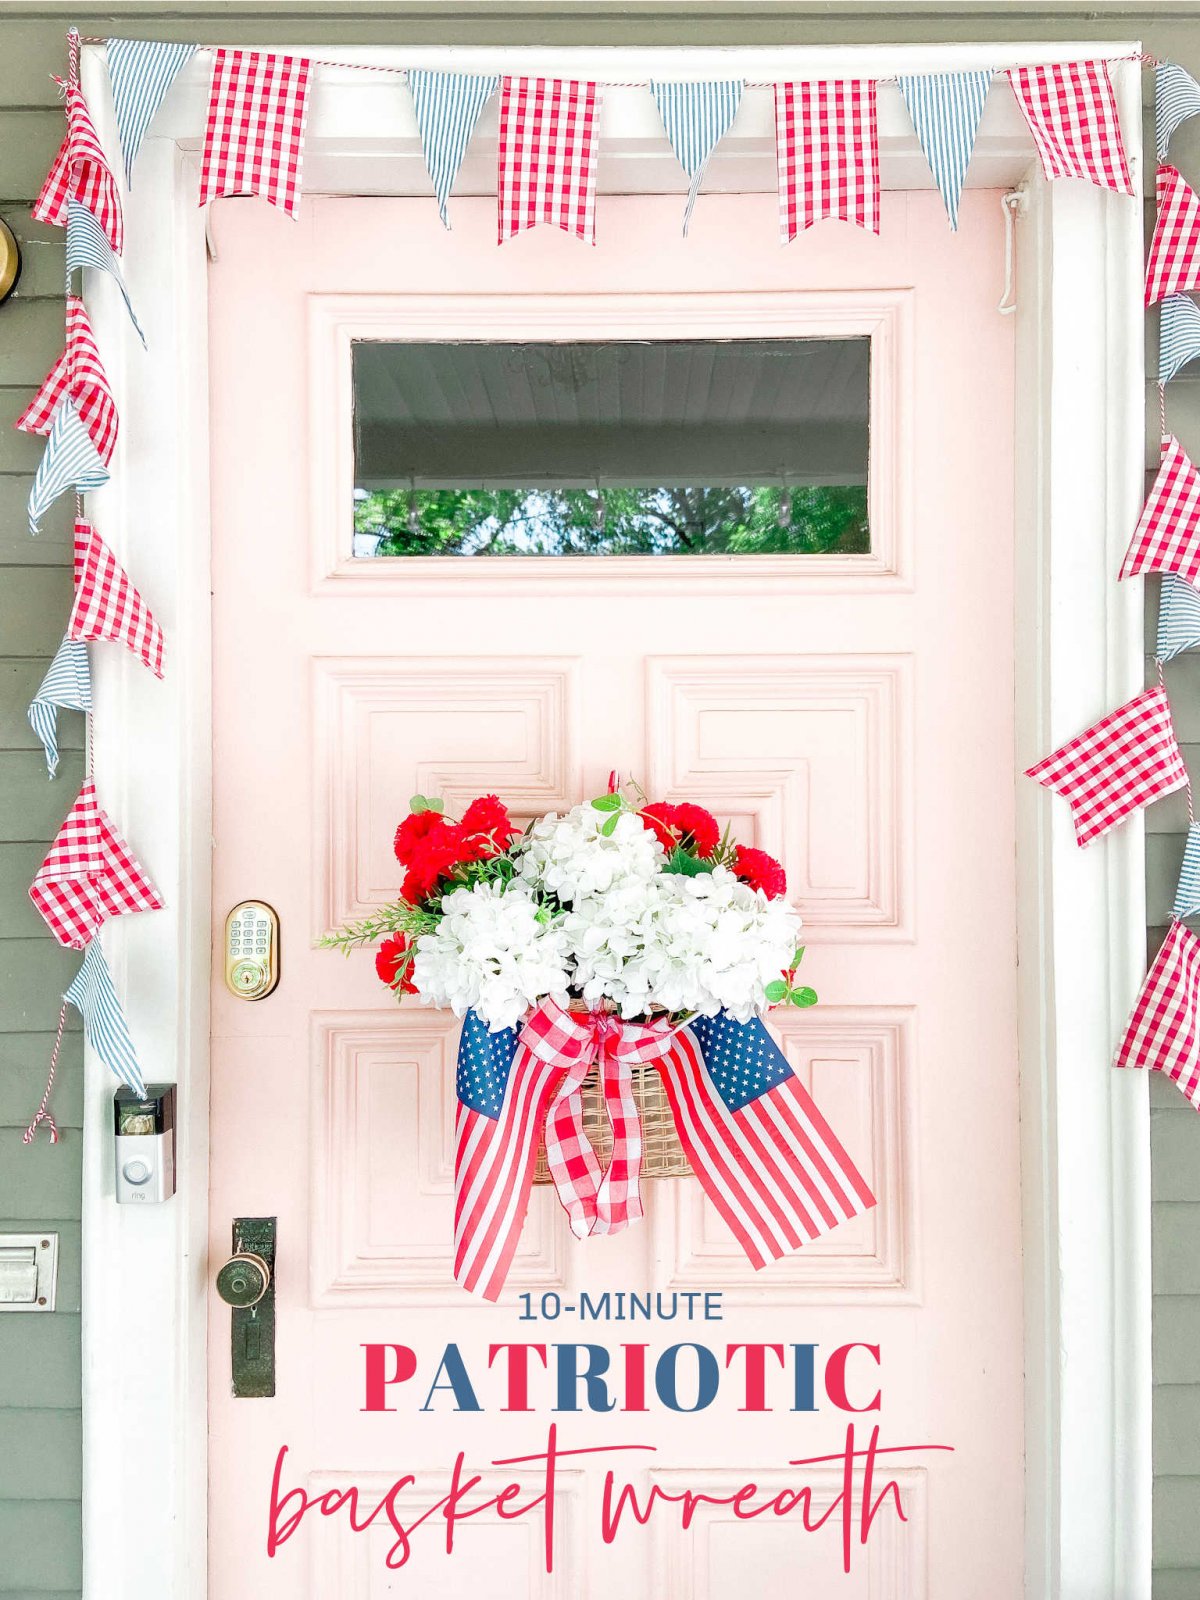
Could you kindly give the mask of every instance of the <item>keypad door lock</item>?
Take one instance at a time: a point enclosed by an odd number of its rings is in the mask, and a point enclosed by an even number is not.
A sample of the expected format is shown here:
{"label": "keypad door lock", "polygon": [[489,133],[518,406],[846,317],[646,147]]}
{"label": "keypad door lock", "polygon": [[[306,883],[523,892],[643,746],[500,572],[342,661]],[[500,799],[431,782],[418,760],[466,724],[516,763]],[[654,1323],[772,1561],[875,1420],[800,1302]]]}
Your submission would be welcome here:
{"label": "keypad door lock", "polygon": [[275,1280],[276,1218],[237,1218],[233,1225],[233,1252],[215,1276],[218,1296],[231,1307],[231,1370],[232,1392],[235,1397],[273,1397],[275,1390]]}
{"label": "keypad door lock", "polygon": [[234,906],[226,918],[224,940],[224,969],[226,986],[232,994],[241,999],[255,1001],[267,997],[278,984],[280,972],[279,957],[280,934],[279,919],[273,908],[264,902],[249,900]]}

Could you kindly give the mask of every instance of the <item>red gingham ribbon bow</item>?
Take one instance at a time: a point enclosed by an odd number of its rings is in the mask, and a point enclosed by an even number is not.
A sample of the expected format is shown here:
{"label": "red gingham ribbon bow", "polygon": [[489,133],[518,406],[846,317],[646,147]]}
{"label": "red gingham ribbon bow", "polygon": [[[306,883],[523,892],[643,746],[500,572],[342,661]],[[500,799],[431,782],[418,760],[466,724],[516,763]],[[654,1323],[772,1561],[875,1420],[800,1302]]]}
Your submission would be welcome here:
{"label": "red gingham ribbon bow", "polygon": [[[642,1141],[640,1119],[632,1088],[632,1066],[663,1059],[673,1048],[675,1030],[665,1023],[630,1024],[603,1010],[574,1014],[547,998],[537,1007],[521,1030],[520,1041],[541,1062],[565,1069],[565,1075],[547,1111],[545,1127],[547,1162],[561,1204],[577,1237],[618,1232],[643,1216],[640,1188]],[[596,1066],[614,1139],[608,1168],[601,1174],[599,1161],[583,1127],[581,1085],[591,1067]]]}

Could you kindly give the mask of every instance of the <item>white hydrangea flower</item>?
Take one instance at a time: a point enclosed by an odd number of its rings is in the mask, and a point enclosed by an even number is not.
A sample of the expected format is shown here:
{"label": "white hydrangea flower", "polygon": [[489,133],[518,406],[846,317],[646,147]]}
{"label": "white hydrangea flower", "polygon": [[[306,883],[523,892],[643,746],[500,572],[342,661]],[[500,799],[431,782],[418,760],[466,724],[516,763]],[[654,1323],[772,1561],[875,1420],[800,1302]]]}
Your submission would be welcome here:
{"label": "white hydrangea flower", "polygon": [[601,895],[632,882],[647,882],[659,874],[665,858],[661,844],[636,814],[627,811],[618,813],[615,827],[607,837],[600,831],[615,813],[599,811],[589,804],[581,804],[562,817],[550,814],[534,825],[524,845],[519,870],[523,881],[569,906],[588,896]]}
{"label": "white hydrangea flower", "polygon": [[567,943],[560,919],[547,923],[538,919],[538,904],[524,885],[488,882],[457,888],[441,900],[442,917],[436,930],[417,938],[412,973],[422,1004],[452,1009],[460,1017],[473,1008],[494,1032],[517,1025],[528,1010],[548,994],[565,1006],[570,979]]}
{"label": "white hydrangea flower", "polygon": [[562,921],[574,963],[574,985],[590,1003],[608,998],[626,1018],[642,1015],[652,1008],[710,1016],[723,1009],[743,1023],[768,1007],[764,988],[790,966],[801,924],[798,914],[781,899],[772,900],[739,881],[727,868],[717,867],[712,873],[690,876],[663,873],[648,881],[628,881],[605,894],[579,899]]}

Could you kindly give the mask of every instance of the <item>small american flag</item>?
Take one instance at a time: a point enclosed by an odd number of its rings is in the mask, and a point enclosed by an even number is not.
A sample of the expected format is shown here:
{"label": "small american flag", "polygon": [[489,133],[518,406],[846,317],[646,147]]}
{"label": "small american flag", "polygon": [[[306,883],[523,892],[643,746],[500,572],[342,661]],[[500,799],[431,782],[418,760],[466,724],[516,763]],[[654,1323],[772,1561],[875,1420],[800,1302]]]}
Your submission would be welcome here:
{"label": "small american flag", "polygon": [[59,944],[79,950],[86,947],[107,917],[162,908],[162,898],[99,804],[93,781],[88,778],[37,873],[28,893]]}
{"label": "small american flag", "polygon": [[1123,579],[1147,572],[1175,573],[1193,583],[1200,581],[1200,474],[1175,436],[1167,436],[1161,442],[1161,464],[1120,569],[1119,577]]}
{"label": "small american flag", "polygon": [[1009,69],[1008,75],[1016,100],[1028,124],[1047,179],[1079,178],[1126,195],[1135,193],[1124,150],[1117,106],[1107,64],[1102,61],[1077,61],[1065,63]]}
{"label": "small american flag", "polygon": [[1027,770],[1025,774],[1069,801],[1079,846],[1083,847],[1124,820],[1132,811],[1187,785],[1187,774],[1173,728],[1166,691],[1160,686],[1145,690]]}
{"label": "small american flag", "polygon": [[111,641],[125,644],[159,679],[163,677],[163,631],[119,563],[91,524],[81,519],[75,522],[74,539],[75,596],[66,634],[69,640]]}
{"label": "small american flag", "polygon": [[502,81],[498,150],[498,235],[500,243],[539,223],[553,224],[587,242],[594,243],[599,93],[596,83],[554,79],[505,76]]}
{"label": "small american flag", "polygon": [[1145,301],[1147,306],[1172,294],[1187,293],[1200,287],[1200,198],[1174,166],[1162,165],[1158,170],[1156,183],[1157,217],[1147,263]]}
{"label": "small american flag", "polygon": [[304,58],[220,48],[215,54],[202,159],[200,205],[227,194],[258,194],[294,218],[299,210],[303,148],[310,78],[310,62]]}
{"label": "small american flag", "polygon": [[57,80],[66,92],[67,133],[32,210],[34,219],[57,226],[65,226],[68,219],[68,204],[72,199],[81,203],[94,215],[117,256],[122,253],[124,240],[122,211],[116,183],[99,141],[82,91],[77,83],[65,84]]}
{"label": "small american flag", "polygon": [[878,234],[880,226],[880,186],[875,82],[864,80],[837,80],[775,84],[776,148],[781,241],[788,244],[802,230],[825,218],[841,219]]}
{"label": "small american flag", "polygon": [[83,301],[78,296],[69,296],[66,303],[66,344],[63,352],[15,424],[19,431],[49,436],[57,409],[65,395],[70,398],[102,461],[107,465],[111,460],[118,433],[118,418],[113,397]]}
{"label": "small american flag", "polygon": [[1152,963],[1115,1054],[1115,1067],[1159,1071],[1171,1078],[1193,1106],[1200,1111],[1200,939],[1176,919]]}

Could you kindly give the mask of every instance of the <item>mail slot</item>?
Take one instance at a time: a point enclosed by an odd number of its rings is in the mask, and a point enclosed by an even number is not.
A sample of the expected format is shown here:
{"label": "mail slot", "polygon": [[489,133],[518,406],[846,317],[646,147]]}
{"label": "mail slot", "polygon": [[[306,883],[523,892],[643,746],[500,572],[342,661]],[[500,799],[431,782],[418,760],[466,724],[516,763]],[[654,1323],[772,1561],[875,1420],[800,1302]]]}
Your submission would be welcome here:
{"label": "mail slot", "polygon": [[0,1234],[0,1311],[53,1311],[55,1300],[58,1234]]}

